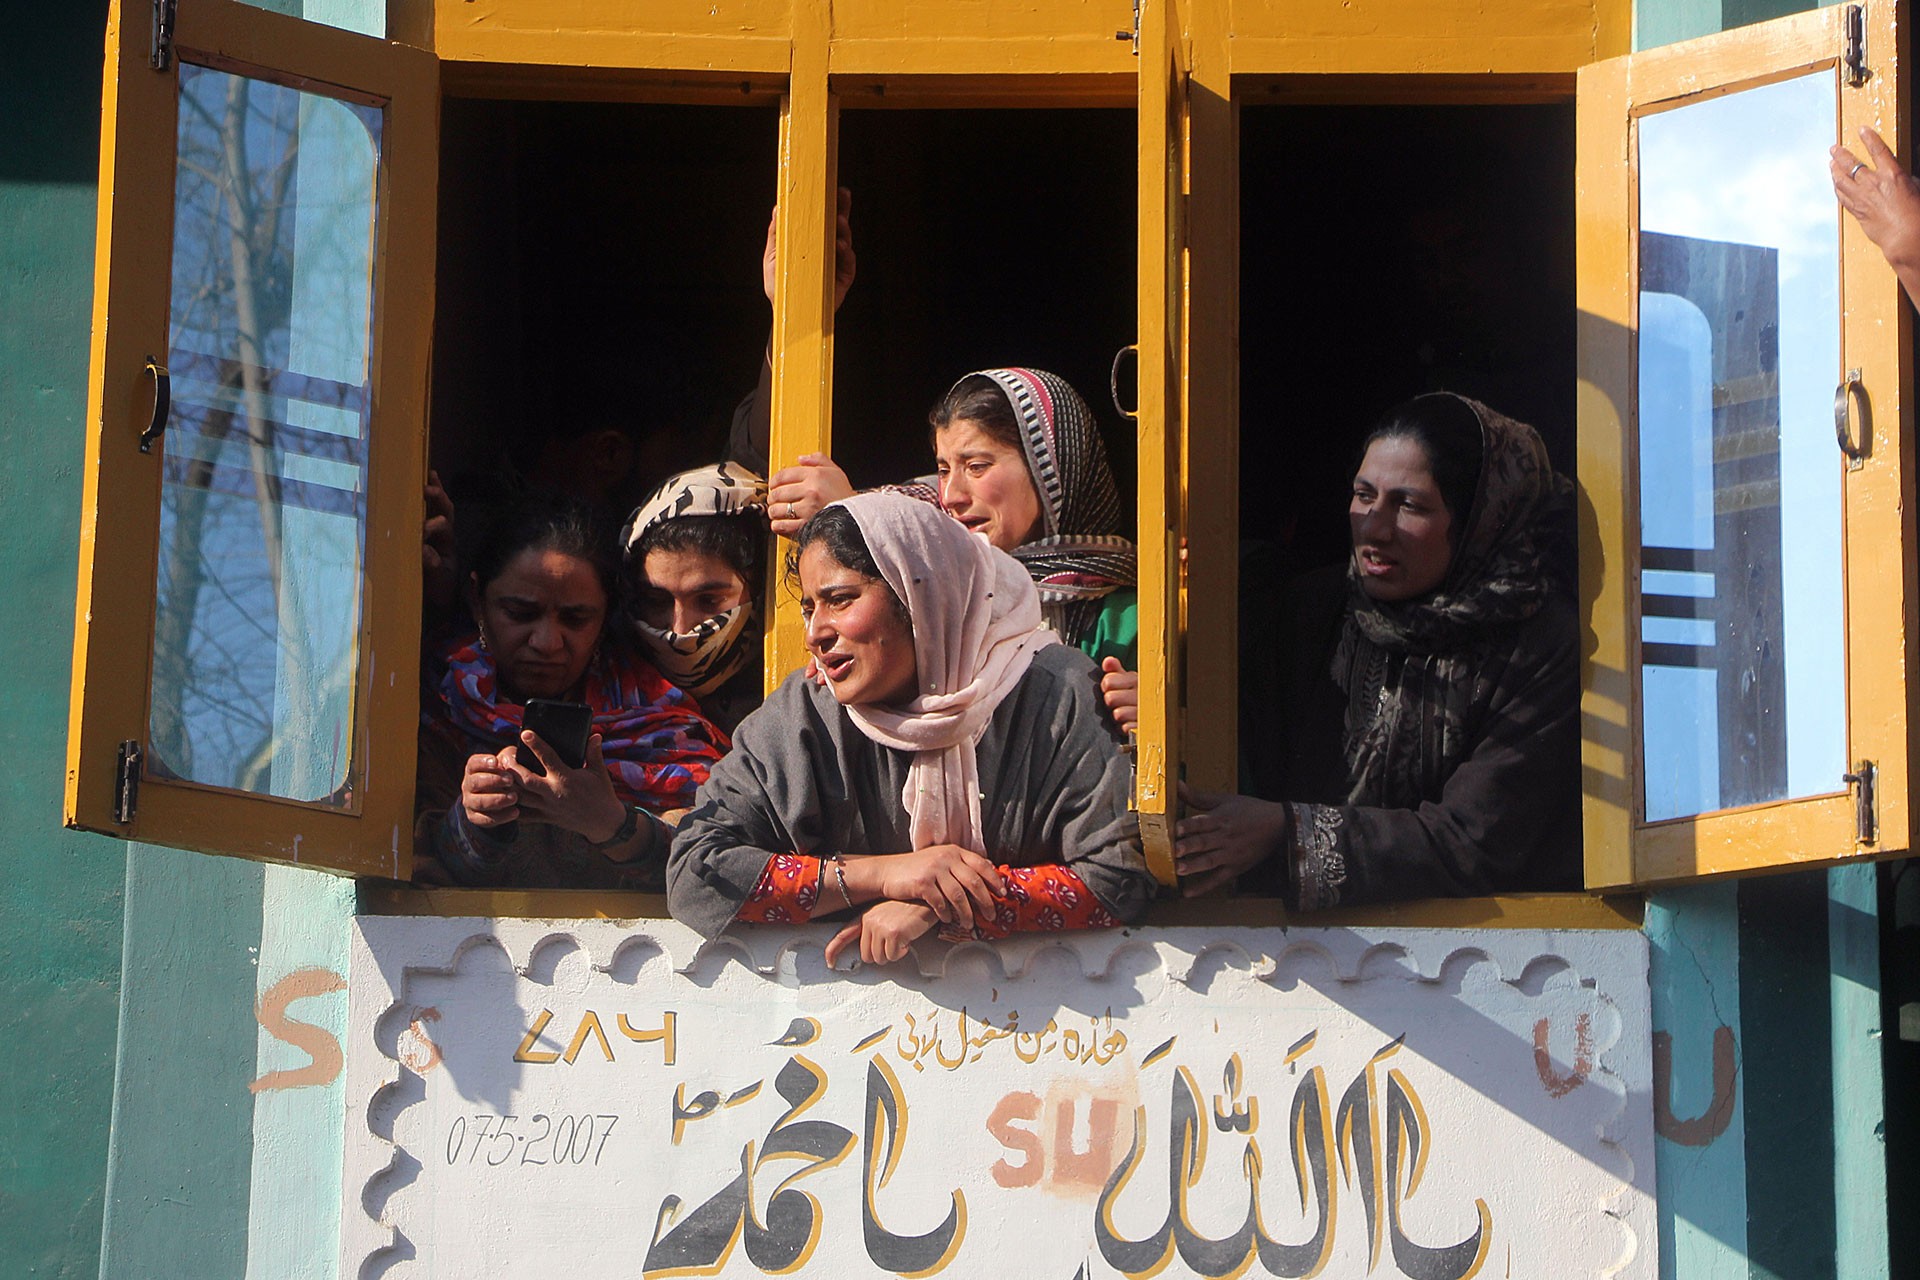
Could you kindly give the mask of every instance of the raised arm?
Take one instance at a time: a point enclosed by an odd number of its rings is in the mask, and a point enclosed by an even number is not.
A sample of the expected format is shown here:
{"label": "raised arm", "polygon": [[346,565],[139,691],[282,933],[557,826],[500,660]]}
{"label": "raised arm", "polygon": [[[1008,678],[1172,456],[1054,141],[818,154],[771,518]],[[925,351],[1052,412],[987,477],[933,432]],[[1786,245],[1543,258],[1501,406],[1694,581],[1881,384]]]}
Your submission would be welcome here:
{"label": "raised arm", "polygon": [[[770,471],[771,339],[762,359],[757,386],[736,407],[729,434],[728,457],[763,476]],[[842,187],[837,191],[834,308],[836,313],[853,285],[857,264],[853,246],[850,220],[852,192]],[[778,210],[776,206],[770,215],[762,262],[763,292],[769,304],[774,304],[778,280],[777,265]]]}

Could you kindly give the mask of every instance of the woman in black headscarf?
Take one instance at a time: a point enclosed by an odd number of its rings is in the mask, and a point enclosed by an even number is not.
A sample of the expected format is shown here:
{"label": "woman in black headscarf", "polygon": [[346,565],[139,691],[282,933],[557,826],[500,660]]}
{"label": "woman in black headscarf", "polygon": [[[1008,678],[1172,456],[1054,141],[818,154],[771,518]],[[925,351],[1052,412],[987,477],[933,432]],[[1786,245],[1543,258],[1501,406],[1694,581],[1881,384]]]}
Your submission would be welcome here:
{"label": "woman in black headscarf", "polygon": [[1269,799],[1190,792],[1190,814],[1178,826],[1177,865],[1190,896],[1238,878],[1278,890],[1301,910],[1385,900],[1579,887],[1580,831],[1577,621],[1566,571],[1570,484],[1553,472],[1534,430],[1461,396],[1441,393],[1418,397],[1391,411],[1369,437],[1353,485],[1350,513],[1353,554],[1343,571],[1309,576],[1289,598],[1281,634],[1278,749],[1258,787]]}

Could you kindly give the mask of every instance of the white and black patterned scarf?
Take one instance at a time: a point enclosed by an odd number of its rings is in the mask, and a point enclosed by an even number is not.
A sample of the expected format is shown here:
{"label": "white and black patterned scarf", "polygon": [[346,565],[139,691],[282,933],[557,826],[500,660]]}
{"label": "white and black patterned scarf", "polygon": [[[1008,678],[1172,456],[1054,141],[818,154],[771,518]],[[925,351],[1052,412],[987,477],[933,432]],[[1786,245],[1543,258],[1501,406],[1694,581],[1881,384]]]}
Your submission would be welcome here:
{"label": "white and black patterned scarf", "polygon": [[[699,697],[711,693],[740,670],[750,657],[757,657],[760,639],[754,602],[749,600],[729,612],[702,621],[686,633],[651,627],[636,616],[631,619],[635,635],[650,661],[675,685]],[[631,561],[648,531],[665,521],[696,516],[765,515],[766,483],[760,476],[735,462],[724,462],[675,474],[663,483],[631,514],[620,536],[621,553]]]}

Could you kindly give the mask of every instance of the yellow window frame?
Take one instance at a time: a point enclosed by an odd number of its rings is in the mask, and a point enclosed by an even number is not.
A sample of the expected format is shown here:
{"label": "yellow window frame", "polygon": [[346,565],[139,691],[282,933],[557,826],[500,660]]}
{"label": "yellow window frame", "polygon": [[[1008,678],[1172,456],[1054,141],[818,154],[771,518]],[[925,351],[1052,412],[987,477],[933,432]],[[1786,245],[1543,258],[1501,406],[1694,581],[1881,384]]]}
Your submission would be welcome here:
{"label": "yellow window frame", "polygon": [[[832,452],[833,290],[838,121],[846,95],[885,96],[887,106],[969,105],[986,106],[1115,101],[1112,68],[1132,69],[1125,47],[1112,40],[1021,44],[1029,78],[969,73],[949,42],[919,37],[890,42],[843,34],[836,10],[831,37],[824,4],[801,4],[794,11],[792,79],[782,104],[770,466],[808,452]],[[1181,446],[1184,439],[1186,370],[1184,262],[1185,44],[1170,0],[1150,0],[1141,11],[1138,93],[1140,235],[1138,267],[1140,368],[1138,522],[1141,715],[1135,738],[1135,802],[1151,869],[1163,884],[1175,884],[1170,837],[1178,769],[1180,593],[1178,548],[1183,536]],[[765,677],[768,690],[807,660],[797,603],[781,588],[778,572],[769,575]]]}
{"label": "yellow window frame", "polygon": [[[1499,94],[1525,98],[1566,93],[1574,66],[1624,45],[1625,0],[1596,0],[1593,22],[1574,22],[1566,39],[1518,39],[1505,18],[1476,13],[1484,38],[1455,43],[1454,76],[1434,76],[1430,48],[1399,45],[1365,69],[1323,56],[1314,41],[1267,39],[1292,21],[1266,7],[1224,0],[1150,1],[1141,11],[1137,47],[1085,30],[1093,20],[1068,6],[1025,12],[1016,27],[993,31],[991,63],[938,6],[890,4],[827,8],[825,0],[797,0],[787,12],[789,82],[782,103],[779,189],[782,229],[776,266],[772,458],[832,449],[833,221],[838,121],[843,106],[1003,106],[1136,101],[1142,164],[1139,265],[1141,350],[1166,357],[1140,373],[1141,454],[1165,465],[1141,469],[1139,527],[1162,529],[1164,539],[1142,540],[1142,582],[1159,579],[1165,592],[1143,592],[1143,635],[1154,607],[1165,630],[1155,675],[1143,670],[1142,691],[1160,725],[1143,739],[1142,759],[1161,739],[1146,818],[1157,876],[1173,884],[1168,827],[1174,811],[1171,781],[1184,771],[1205,787],[1232,788],[1234,768],[1233,625],[1237,504],[1229,503],[1238,469],[1225,447],[1237,439],[1237,95],[1228,86],[1247,76],[1360,70],[1445,84],[1446,100],[1485,91],[1487,69],[1501,71]],[[613,15],[614,0],[591,0],[586,19],[534,39],[534,0],[501,0],[523,61],[581,62],[617,81],[621,66],[660,67],[672,61],[667,19]],[[1447,927],[1635,927],[1638,903],[1576,895],[1529,895],[1365,908],[1337,920]],[[665,900],[649,894],[387,889],[369,885],[362,895],[366,909],[434,914],[584,914],[626,918],[664,914]],[[769,689],[806,659],[795,607],[771,581],[766,674]],[[1280,908],[1269,900],[1160,903],[1154,923],[1271,922]],[[443,23],[434,35],[445,57],[480,56],[501,33]],[[673,31],[705,39],[755,6],[673,18]],[[759,74],[778,61],[756,44],[725,54],[717,64]],[[1374,24],[1345,37],[1354,51],[1380,35]],[[1201,686],[1182,683],[1183,659],[1209,674]],[[1182,740],[1187,722],[1210,726],[1201,740]],[[1134,79],[1134,95],[1114,92],[1116,72]],[[496,72],[482,62],[461,64],[492,81]],[[623,24],[633,30],[609,43],[604,31]],[[1197,331],[1210,335],[1205,351],[1191,350]],[[1548,77],[1544,87],[1523,83],[1530,72]],[[1205,226],[1206,244],[1194,245],[1194,224]],[[748,34],[764,38],[774,27],[760,22]],[[1208,496],[1195,510],[1187,499],[1196,489]],[[537,66],[515,69],[539,80]],[[1212,629],[1189,636],[1188,623]]]}
{"label": "yellow window frame", "polygon": [[1856,794],[1837,778],[1831,793],[1657,822],[1645,820],[1641,691],[1636,351],[1638,324],[1637,122],[1649,113],[1806,72],[1828,70],[1839,83],[1835,140],[1857,146],[1856,127],[1872,124],[1896,149],[1904,149],[1898,70],[1906,52],[1895,0],[1874,0],[1863,7],[1869,74],[1856,87],[1841,66],[1851,4],[1825,8],[1593,65],[1580,72],[1577,109],[1579,358],[1578,457],[1586,514],[1581,526],[1582,600],[1592,634],[1583,665],[1584,816],[1587,884],[1597,889],[1775,869],[1801,868],[1902,853],[1910,849],[1908,672],[1915,662],[1914,525],[1904,479],[1912,470],[1910,312],[1888,267],[1854,222],[1840,213],[1841,369],[1859,369],[1872,416],[1871,453],[1844,481],[1848,760],[1876,765],[1874,832],[1863,840],[1856,829]]}
{"label": "yellow window frame", "polygon": [[[1192,531],[1205,562],[1186,565],[1189,486],[1229,484],[1236,474],[1218,446],[1235,438],[1234,290],[1238,288],[1235,74],[1553,73],[1624,44],[1625,0],[1595,0],[1584,46],[1577,21],[1545,43],[1515,38],[1506,25],[1485,40],[1454,43],[1443,68],[1429,65],[1431,51],[1375,30],[1347,30],[1341,56],[1272,4],[1244,0],[1146,0],[1132,47],[1077,5],[1047,6],[978,30],[936,4],[833,4],[829,0],[670,1],[638,15],[624,0],[585,0],[559,26],[540,0],[501,0],[476,24],[456,3],[392,0],[389,25],[416,50],[335,32],[225,0],[181,0],[180,41],[248,64],[379,93],[395,103],[427,104],[402,116],[396,104],[381,155],[382,272],[376,289],[379,411],[424,425],[431,303],[396,315],[386,297],[431,298],[434,182],[441,75],[502,96],[643,98],[649,101],[729,95],[750,80],[759,92],[781,92],[778,196],[782,218],[773,339],[773,457],[827,450],[831,443],[833,254],[837,122],[842,100],[885,83],[892,105],[1119,100],[1117,74],[1136,74],[1139,154],[1141,665],[1143,699],[1137,794],[1153,870],[1173,882],[1170,829],[1181,762],[1205,786],[1231,786],[1232,626],[1192,640],[1184,656],[1211,673],[1206,688],[1182,688],[1188,580],[1232,586],[1232,526],[1217,505],[1204,504]],[[154,842],[318,865],[373,876],[404,877],[411,847],[418,536],[425,427],[390,434],[407,460],[370,466],[365,654],[402,654],[375,696],[365,671],[355,732],[368,744],[358,816],[150,780],[134,825],[111,821],[112,764],[120,739],[145,736],[146,669],[113,658],[151,652],[151,574],[131,608],[118,588],[131,558],[155,554],[158,477],[108,456],[144,420],[146,389],[134,347],[164,351],[166,271],[134,270],[170,257],[172,100],[132,73],[145,72],[145,9],[111,23],[89,452],[69,769],[68,822]],[[1392,910],[1394,922],[1497,926],[1558,920],[1569,927],[1628,918],[1631,907],[1595,907],[1584,897],[1413,904]],[[517,902],[576,914],[656,915],[664,905],[643,895],[385,891],[395,903],[511,915]],[[795,611],[780,599],[767,648],[768,687],[804,660]],[[1229,617],[1231,591],[1210,591],[1191,621],[1203,627]],[[1273,903],[1217,904],[1222,919],[1271,918]],[[1204,741],[1181,742],[1184,716],[1212,726]],[[1166,908],[1169,922],[1217,909],[1198,904]],[[129,542],[121,522],[145,512],[147,531]],[[394,156],[430,158],[399,175]],[[1190,334],[1208,334],[1209,350],[1191,355]],[[111,540],[123,551],[110,562],[97,549]]]}
{"label": "yellow window frame", "polygon": [[[363,874],[405,876],[410,865],[419,611],[425,391],[431,306],[416,302],[432,292],[439,75],[433,55],[224,0],[180,0],[168,64],[154,67],[151,5],[116,0],[108,24],[87,448],[65,802],[65,823],[136,840]],[[140,452],[156,393],[146,365],[168,351],[179,68],[182,61],[385,107],[379,159],[371,363],[375,425],[369,440],[358,679],[353,696],[351,806],[343,810],[148,776],[139,779],[136,808],[127,822],[116,801],[121,743],[148,741],[163,447]]]}
{"label": "yellow window frame", "polygon": [[1163,885],[1177,885],[1173,847],[1182,742],[1182,635],[1180,547],[1184,539],[1182,448],[1188,419],[1187,226],[1189,155],[1188,47],[1172,0],[1144,0],[1139,9],[1138,198],[1138,369],[1136,518],[1137,522],[1139,715],[1134,736],[1134,803],[1149,869]]}

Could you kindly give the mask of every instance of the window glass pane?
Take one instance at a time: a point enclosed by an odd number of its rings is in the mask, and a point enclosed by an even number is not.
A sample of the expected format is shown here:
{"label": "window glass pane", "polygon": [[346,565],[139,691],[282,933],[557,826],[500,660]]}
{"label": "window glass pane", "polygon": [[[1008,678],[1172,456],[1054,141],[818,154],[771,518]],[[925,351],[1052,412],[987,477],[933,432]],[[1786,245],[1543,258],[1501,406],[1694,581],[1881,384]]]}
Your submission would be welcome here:
{"label": "window glass pane", "polygon": [[1642,691],[1647,819],[1654,820],[1841,790],[1846,748],[1842,540],[1842,461],[1834,442],[1831,399],[1840,375],[1837,215],[1825,166],[1837,112],[1833,74],[1825,71],[1692,104],[1639,120],[1640,227],[1639,446],[1642,561]]}
{"label": "window glass pane", "polygon": [[355,696],[358,670],[370,380],[371,285],[380,112],[222,71],[181,66],[169,364],[174,404],[165,441],[149,766],[163,776],[301,800],[348,805]]}

